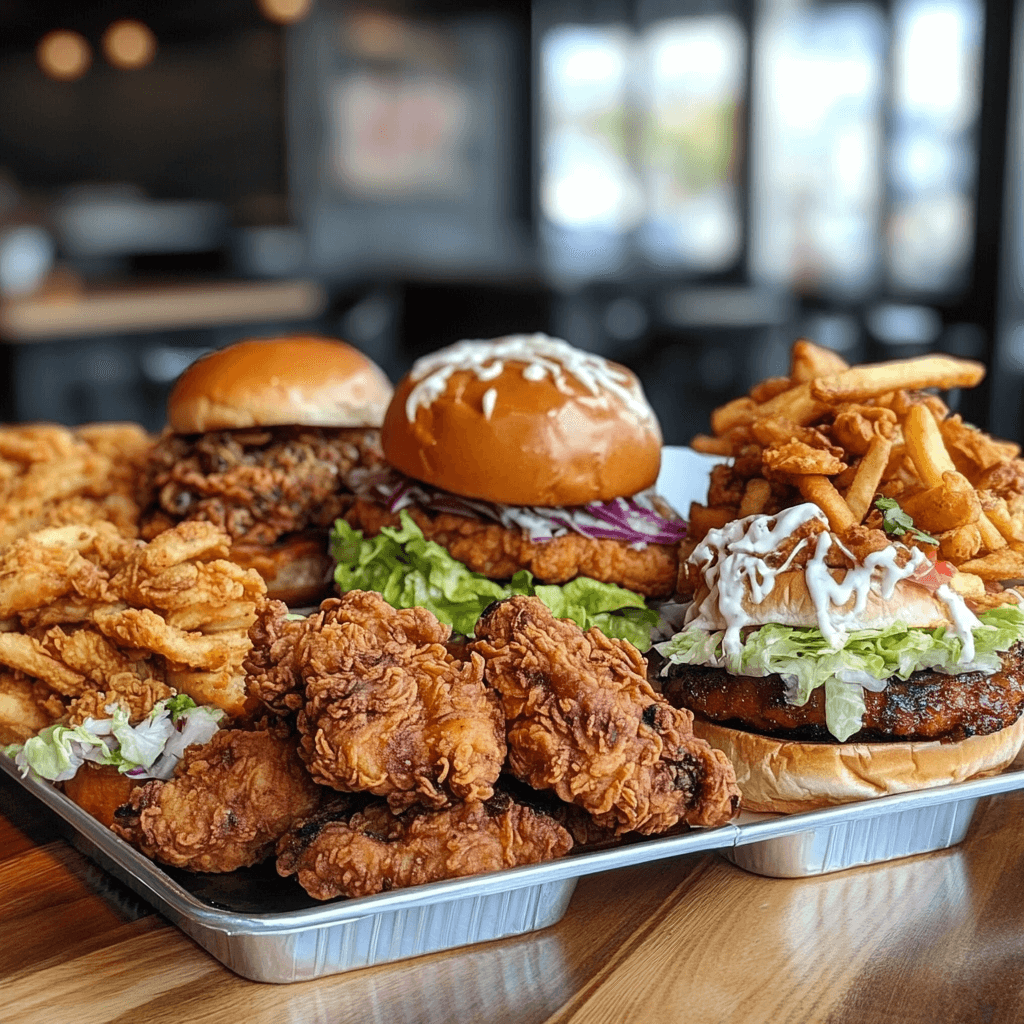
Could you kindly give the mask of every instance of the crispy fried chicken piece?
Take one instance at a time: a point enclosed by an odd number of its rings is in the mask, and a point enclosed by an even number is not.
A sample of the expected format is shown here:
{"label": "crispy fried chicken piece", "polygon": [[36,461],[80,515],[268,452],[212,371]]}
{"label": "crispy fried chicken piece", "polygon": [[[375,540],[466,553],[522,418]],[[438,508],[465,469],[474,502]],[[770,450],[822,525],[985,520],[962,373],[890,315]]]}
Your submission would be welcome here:
{"label": "crispy fried chicken piece", "polygon": [[130,538],[138,533],[139,506],[134,499],[134,483],[154,441],[141,426],[127,423],[100,423],[72,429],[54,424],[37,424],[0,427],[0,549],[26,534],[45,527],[109,521]]}
{"label": "crispy fried chicken piece", "polygon": [[314,527],[327,528],[347,508],[351,495],[344,481],[354,466],[374,465],[382,461],[378,430],[304,427],[276,427],[215,432],[188,438],[166,433],[154,448],[141,500],[156,495],[143,518],[142,534],[150,538],[169,521],[208,520],[226,531],[234,541],[272,544],[282,535]]}
{"label": "crispy fried chicken piece", "polygon": [[23,677],[18,674],[0,671],[0,746],[15,743],[21,743],[61,717],[65,711],[64,702],[45,685]]}
{"label": "crispy fried chicken piece", "polygon": [[[518,570],[527,569],[542,583],[561,584],[580,576],[616,584],[646,596],[666,596],[674,591],[678,567],[676,546],[651,544],[639,550],[622,541],[592,539],[571,532],[545,541],[531,541],[525,531],[487,521],[449,513],[429,513],[417,507],[408,507],[407,511],[427,538],[445,547],[453,557],[467,565],[471,570],[497,580],[510,579]],[[359,498],[345,516],[347,522],[367,535],[377,535],[383,526],[400,527],[400,516],[371,501]]]}
{"label": "crispy fried chicken piece", "polygon": [[341,895],[358,897],[394,889],[550,860],[565,854],[573,847],[570,834],[551,817],[517,803],[500,790],[489,801],[457,804],[447,809],[430,811],[414,809],[397,816],[381,801],[353,814],[333,812],[301,823],[278,843],[277,871],[283,876],[298,875],[298,881],[310,896],[324,900]]}
{"label": "crispy fried chicken piece", "polygon": [[552,789],[561,799],[586,808],[599,826],[648,834],[667,830],[681,820],[691,825],[719,825],[729,820],[738,808],[739,794],[732,766],[723,754],[692,735],[692,714],[681,713],[657,696],[647,681],[645,660],[629,642],[609,638],[594,628],[585,633],[569,620],[557,620],[538,598],[518,596],[493,604],[477,622],[475,649],[486,659],[485,679],[500,693],[506,719],[510,768],[519,779],[538,789]]}
{"label": "crispy fried chicken piece", "polygon": [[319,610],[296,626],[286,620],[284,605],[270,601],[251,632],[254,648],[247,661],[249,690],[263,697],[273,710],[299,708],[297,723],[302,736],[300,751],[316,781],[341,791],[366,792],[385,797],[396,812],[416,802],[439,808],[455,799],[488,800],[505,758],[504,725],[496,697],[483,684],[483,660],[464,648],[465,658],[445,647],[452,631],[423,608],[396,610],[375,592],[354,591],[323,602]]}
{"label": "crispy fried chicken piece", "polygon": [[153,780],[134,790],[129,801],[116,811],[113,830],[151,858],[176,867],[205,872],[227,872],[259,862],[273,852],[276,842],[296,820],[310,815],[318,808],[322,793],[310,777],[298,755],[295,737],[283,728],[265,731],[219,730],[207,744],[188,747],[169,781]]}
{"label": "crispy fried chicken piece", "polygon": [[108,676],[104,684],[105,689],[91,689],[72,700],[68,708],[66,725],[79,725],[88,718],[103,720],[112,717],[106,709],[113,704],[119,705],[125,712],[131,722],[139,722],[148,716],[155,704],[174,696],[174,691],[164,683],[154,678],[141,678],[131,671],[123,671]]}

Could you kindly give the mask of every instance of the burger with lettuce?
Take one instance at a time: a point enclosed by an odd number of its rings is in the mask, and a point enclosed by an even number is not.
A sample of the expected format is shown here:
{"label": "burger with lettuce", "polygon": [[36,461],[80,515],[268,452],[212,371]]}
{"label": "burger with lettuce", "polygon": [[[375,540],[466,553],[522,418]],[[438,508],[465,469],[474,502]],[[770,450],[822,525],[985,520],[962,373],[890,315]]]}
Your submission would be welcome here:
{"label": "burger with lettuce", "polygon": [[699,582],[682,630],[657,648],[666,661],[662,689],[671,703],[694,712],[694,732],[725,752],[735,766],[746,810],[790,812],[949,783],[999,771],[1015,759],[1024,741],[1024,612],[1016,591],[1004,591],[998,604],[972,609],[957,591],[956,568],[933,558],[927,544],[906,544],[877,530],[862,530],[856,538],[835,536],[818,506],[805,503],[772,515],[750,516],[709,532],[689,556]]}
{"label": "burger with lettuce", "polygon": [[659,614],[649,605],[674,593],[678,569],[678,542],[685,534],[685,523],[653,490],[660,470],[662,439],[659,424],[635,375],[624,367],[541,334],[461,342],[420,359],[398,384],[380,432],[387,468],[365,470],[351,485],[358,498],[331,534],[337,589],[374,589],[396,607],[424,606],[466,636],[491,602],[515,594],[537,595],[558,615],[627,639],[646,651]]}

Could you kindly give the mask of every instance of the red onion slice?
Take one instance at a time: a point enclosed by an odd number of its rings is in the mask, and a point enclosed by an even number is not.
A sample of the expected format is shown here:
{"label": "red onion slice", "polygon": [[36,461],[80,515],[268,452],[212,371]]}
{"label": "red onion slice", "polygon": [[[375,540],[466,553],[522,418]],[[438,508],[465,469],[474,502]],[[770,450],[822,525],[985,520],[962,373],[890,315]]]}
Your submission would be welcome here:
{"label": "red onion slice", "polygon": [[446,513],[490,520],[509,528],[523,529],[533,541],[543,541],[572,532],[593,539],[616,540],[639,548],[648,544],[673,545],[686,536],[687,529],[684,521],[665,517],[656,509],[653,492],[570,507],[515,506],[466,498],[428,486],[391,470],[355,470],[347,483],[361,497],[381,503],[393,514],[414,504],[436,513]]}

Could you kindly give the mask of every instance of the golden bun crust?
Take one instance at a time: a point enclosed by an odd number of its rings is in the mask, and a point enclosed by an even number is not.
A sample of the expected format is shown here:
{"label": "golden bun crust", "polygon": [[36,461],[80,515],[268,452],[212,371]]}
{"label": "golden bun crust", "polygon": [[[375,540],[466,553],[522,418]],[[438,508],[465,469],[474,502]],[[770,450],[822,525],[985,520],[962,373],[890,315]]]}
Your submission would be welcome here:
{"label": "golden bun crust", "polygon": [[[552,375],[524,374],[530,363],[523,359],[506,358],[498,375],[481,377],[471,368],[453,370],[439,393],[422,403],[409,398],[420,383],[415,366],[398,384],[382,426],[381,441],[386,460],[404,474],[461,496],[514,505],[569,506],[633,495],[654,485],[660,468],[662,438],[658,424],[634,375],[626,367],[605,363],[626,385],[630,398],[625,401],[619,391],[603,391],[597,396],[568,371],[556,382]],[[410,419],[408,405],[415,405]]]}
{"label": "golden bun crust", "polygon": [[1024,715],[1011,726],[991,734],[974,736],[959,742],[813,743],[776,739],[715,724],[695,716],[693,732],[724,753],[734,765],[745,811],[790,813],[949,784],[996,773],[1014,761],[1024,744]]}
{"label": "golden bun crust", "polygon": [[114,812],[130,798],[131,792],[145,781],[133,778],[121,773],[113,765],[97,765],[86,761],[73,776],[61,784],[64,794],[108,828],[114,823]]}
{"label": "golden bun crust", "polygon": [[255,569],[266,582],[268,599],[280,600],[292,608],[318,606],[323,599],[332,595],[334,562],[329,553],[327,531],[310,530],[286,536],[273,545],[262,545],[251,543],[237,543],[231,546],[230,560],[247,569]]}
{"label": "golden bun crust", "polygon": [[185,370],[172,389],[167,402],[167,419],[174,433],[191,434],[230,429],[270,426],[378,427],[394,389],[382,370],[364,354],[341,340],[301,335],[270,339],[245,340],[202,357]]}
{"label": "golden bun crust", "polygon": [[[898,621],[912,627],[931,628],[950,625],[950,615],[944,603],[926,588],[908,579],[897,581],[891,599],[885,600],[873,587],[868,593],[865,606],[861,611],[855,608],[856,598],[852,596],[845,605],[830,607],[830,622],[847,629],[885,628]],[[751,598],[748,584],[741,602],[751,625],[776,624],[791,626],[818,626],[818,619],[813,599],[808,589],[803,569],[778,573],[772,591],[759,603]],[[695,605],[699,608],[699,625],[712,630],[727,629],[728,622],[714,602],[703,600],[710,593],[702,580],[695,594]],[[844,570],[832,570],[833,576],[842,581]]]}

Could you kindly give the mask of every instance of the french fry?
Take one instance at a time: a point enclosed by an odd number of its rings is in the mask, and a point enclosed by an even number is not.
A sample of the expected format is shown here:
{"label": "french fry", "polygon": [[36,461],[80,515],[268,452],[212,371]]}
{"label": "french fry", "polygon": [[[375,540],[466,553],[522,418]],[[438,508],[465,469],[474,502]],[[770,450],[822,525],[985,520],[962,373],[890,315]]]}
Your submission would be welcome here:
{"label": "french fry", "polygon": [[826,413],[829,407],[827,403],[818,400],[811,395],[812,382],[806,382],[781,393],[756,408],[755,417],[778,416],[805,427]]}
{"label": "french fry", "polygon": [[711,414],[710,420],[713,433],[720,436],[733,427],[748,424],[753,420],[758,408],[756,403],[750,397],[745,396],[735,399],[715,409]]}
{"label": "french fry", "polygon": [[860,401],[900,389],[915,390],[933,387],[945,390],[956,387],[971,387],[979,384],[985,374],[985,366],[978,362],[941,355],[931,355],[911,359],[858,366],[829,377],[818,378],[809,382],[810,394],[816,400],[832,405],[845,401]]}
{"label": "french fry", "polygon": [[720,456],[729,456],[733,454],[732,444],[728,437],[699,434],[690,439],[690,447],[695,451],[705,454]]}
{"label": "french fry", "polygon": [[825,514],[833,531],[841,534],[859,523],[845,501],[828,478],[823,475],[805,475],[795,478],[797,486],[804,498],[818,505]]}
{"label": "french fry", "polygon": [[942,436],[934,417],[926,406],[916,405],[910,408],[903,422],[904,443],[920,479],[928,489],[941,486],[944,473],[957,471],[955,466],[945,447]]}
{"label": "french fry", "polygon": [[891,438],[876,434],[859,464],[853,481],[845,495],[846,504],[857,523],[862,523],[871,506],[888,462],[892,447]]}
{"label": "french fry", "polygon": [[1005,499],[995,498],[982,502],[983,512],[1009,545],[1024,543],[1024,527],[1013,519],[1010,513]]}
{"label": "french fry", "polygon": [[743,518],[753,515],[761,514],[765,508],[771,495],[771,485],[766,479],[754,477],[748,480],[738,512],[738,517]]}
{"label": "french fry", "polygon": [[752,387],[748,393],[750,398],[757,404],[764,403],[790,388],[792,384],[788,377],[771,377],[765,379]]}
{"label": "french fry", "polygon": [[801,338],[794,343],[791,352],[791,378],[794,383],[802,383],[817,378],[839,373],[849,368],[848,363],[834,352],[813,343],[807,339]]}

